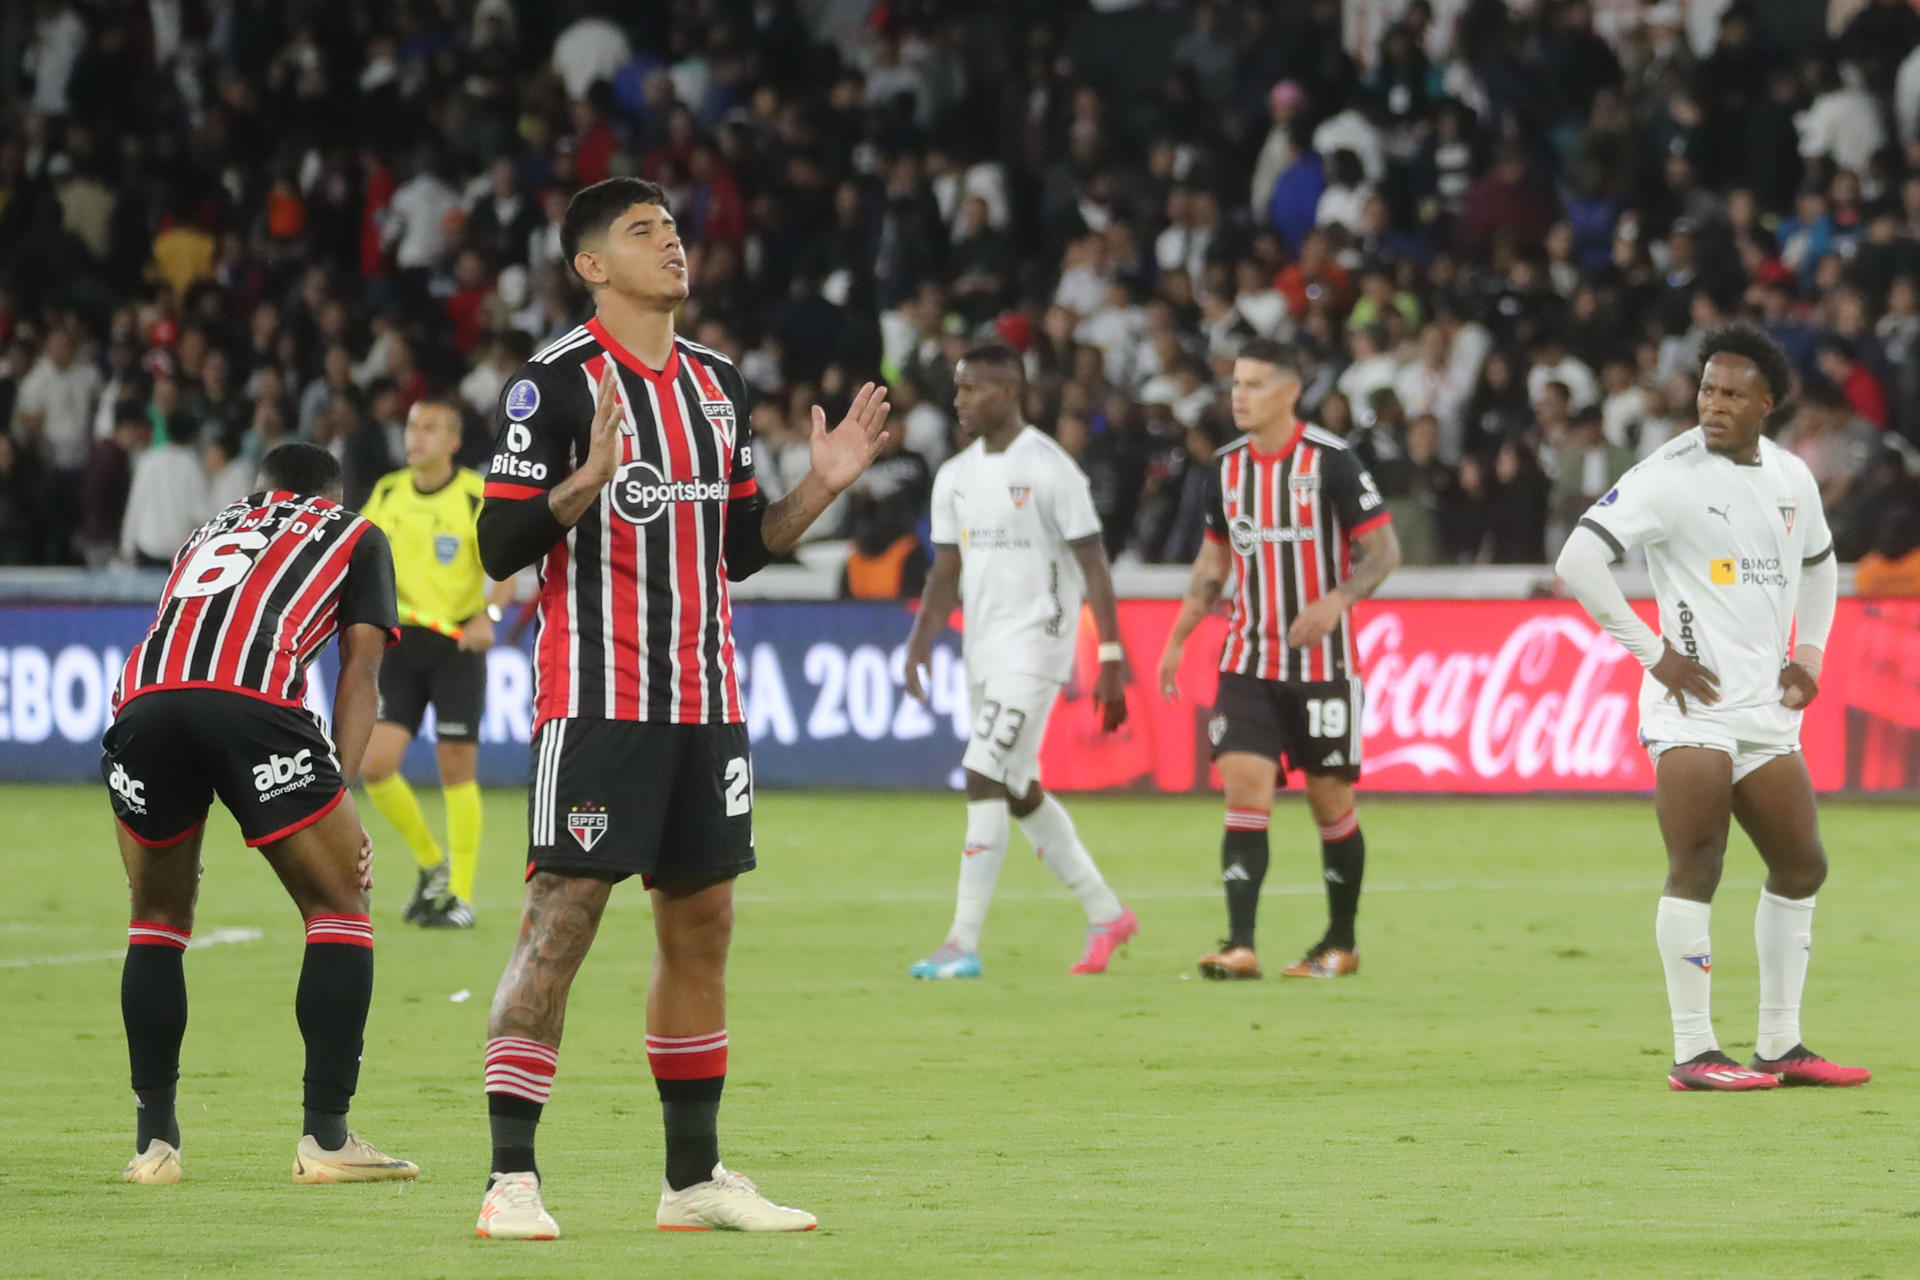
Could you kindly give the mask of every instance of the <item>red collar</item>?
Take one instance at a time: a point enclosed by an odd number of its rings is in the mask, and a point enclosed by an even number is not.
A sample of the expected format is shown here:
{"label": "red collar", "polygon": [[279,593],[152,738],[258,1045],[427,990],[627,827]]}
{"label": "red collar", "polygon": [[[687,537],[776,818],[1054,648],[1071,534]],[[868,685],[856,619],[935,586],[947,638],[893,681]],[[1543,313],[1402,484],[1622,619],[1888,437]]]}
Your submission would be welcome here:
{"label": "red collar", "polygon": [[596,316],[586,322],[585,327],[618,362],[643,377],[656,382],[670,382],[677,376],[680,364],[678,344],[676,340],[664,370],[657,372],[647,365],[615,339]]}
{"label": "red collar", "polygon": [[1264,453],[1254,446],[1249,435],[1248,453],[1257,460],[1264,462],[1282,461],[1290,457],[1298,446],[1306,428],[1305,422],[1296,419],[1294,432],[1281,449],[1274,453]]}

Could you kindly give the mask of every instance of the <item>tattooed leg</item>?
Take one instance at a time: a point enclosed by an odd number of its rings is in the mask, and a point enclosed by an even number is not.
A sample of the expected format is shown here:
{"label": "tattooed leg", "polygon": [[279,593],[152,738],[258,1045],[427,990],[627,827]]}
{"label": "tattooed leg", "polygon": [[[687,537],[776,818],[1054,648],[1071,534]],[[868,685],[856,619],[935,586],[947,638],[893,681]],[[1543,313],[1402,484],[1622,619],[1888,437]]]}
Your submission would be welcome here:
{"label": "tattooed leg", "polygon": [[488,1038],[515,1037],[557,1048],[563,1030],[566,1002],[572,981],[593,940],[612,887],[609,882],[594,878],[538,871],[528,883],[520,933],[511,958],[497,988],[490,1013]]}

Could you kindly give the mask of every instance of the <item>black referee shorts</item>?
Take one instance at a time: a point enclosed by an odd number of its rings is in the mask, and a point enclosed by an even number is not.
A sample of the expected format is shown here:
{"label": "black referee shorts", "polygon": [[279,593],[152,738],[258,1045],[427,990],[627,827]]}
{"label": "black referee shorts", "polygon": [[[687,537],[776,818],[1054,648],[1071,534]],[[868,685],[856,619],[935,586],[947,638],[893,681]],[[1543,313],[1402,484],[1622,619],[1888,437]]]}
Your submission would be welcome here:
{"label": "black referee shorts", "polygon": [[461,650],[455,640],[426,627],[403,626],[400,643],[386,652],[380,671],[378,721],[397,725],[417,736],[428,704],[435,708],[437,739],[452,742],[477,742],[484,712],[487,681],[486,654]]}

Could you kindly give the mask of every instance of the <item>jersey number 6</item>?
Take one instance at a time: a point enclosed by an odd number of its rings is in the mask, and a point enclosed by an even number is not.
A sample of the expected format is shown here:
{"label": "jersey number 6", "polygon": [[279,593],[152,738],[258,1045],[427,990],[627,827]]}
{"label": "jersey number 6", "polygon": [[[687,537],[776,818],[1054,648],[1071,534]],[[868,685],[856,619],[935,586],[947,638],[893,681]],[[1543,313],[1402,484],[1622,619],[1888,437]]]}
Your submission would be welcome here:
{"label": "jersey number 6", "polygon": [[173,595],[177,598],[199,598],[217,594],[235,586],[254,564],[254,558],[270,541],[264,533],[247,531],[227,534],[210,539],[195,550],[185,566]]}

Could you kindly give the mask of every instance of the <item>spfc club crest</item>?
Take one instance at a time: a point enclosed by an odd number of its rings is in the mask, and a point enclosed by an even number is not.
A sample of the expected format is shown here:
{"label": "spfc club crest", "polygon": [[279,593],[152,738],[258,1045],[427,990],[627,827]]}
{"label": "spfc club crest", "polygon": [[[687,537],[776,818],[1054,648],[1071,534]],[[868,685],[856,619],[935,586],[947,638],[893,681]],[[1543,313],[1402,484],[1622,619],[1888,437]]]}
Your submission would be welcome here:
{"label": "spfc club crest", "polygon": [[1208,721],[1208,733],[1211,743],[1217,747],[1223,739],[1227,726],[1227,717],[1223,714],[1217,714]]}
{"label": "spfc club crest", "polygon": [[1009,491],[1010,497],[1016,508],[1023,508],[1031,495],[1032,485],[1009,485]]}
{"label": "spfc club crest", "polygon": [[584,851],[591,851],[606,832],[608,825],[608,816],[604,809],[590,803],[570,810],[567,820],[567,830]]}
{"label": "spfc club crest", "polygon": [[1784,526],[1787,532],[1791,533],[1795,520],[1797,509],[1797,504],[1783,502],[1779,504],[1778,508],[1783,520]]}

